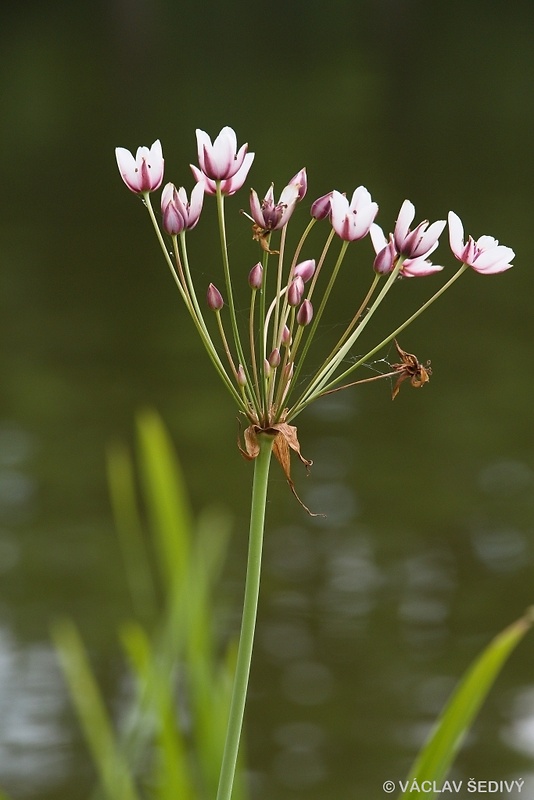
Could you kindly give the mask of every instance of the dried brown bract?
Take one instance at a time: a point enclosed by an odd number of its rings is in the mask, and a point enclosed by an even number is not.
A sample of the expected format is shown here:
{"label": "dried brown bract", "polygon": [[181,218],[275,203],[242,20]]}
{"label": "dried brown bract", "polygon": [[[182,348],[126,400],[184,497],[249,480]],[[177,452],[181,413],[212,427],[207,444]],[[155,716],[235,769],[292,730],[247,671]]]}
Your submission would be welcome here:
{"label": "dried brown bract", "polygon": [[253,460],[258,456],[260,448],[258,438],[261,435],[274,437],[273,452],[283,471],[291,491],[299,503],[307,512],[311,516],[325,516],[313,512],[304,504],[297,493],[291,475],[290,455],[292,450],[296,453],[299,459],[305,466],[308,471],[313,463],[302,455],[297,435],[297,428],[282,421],[262,428],[259,424],[250,424],[243,433],[244,444],[243,448],[238,438],[238,447],[243,457],[249,460]]}
{"label": "dried brown bract", "polygon": [[271,250],[269,247],[269,239],[271,231],[263,228],[255,222],[252,226],[253,236],[253,240],[258,241],[264,251],[271,255],[275,254],[279,254],[279,250]]}

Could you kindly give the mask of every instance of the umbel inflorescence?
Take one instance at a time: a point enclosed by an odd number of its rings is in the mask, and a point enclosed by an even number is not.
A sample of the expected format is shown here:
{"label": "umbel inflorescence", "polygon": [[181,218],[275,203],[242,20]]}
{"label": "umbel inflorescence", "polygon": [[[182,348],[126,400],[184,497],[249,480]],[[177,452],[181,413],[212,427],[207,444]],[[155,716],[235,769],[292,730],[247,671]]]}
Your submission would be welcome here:
{"label": "umbel inflorescence", "polygon": [[[205,131],[196,130],[199,167],[191,165],[195,184],[188,198],[186,190],[168,182],[161,192],[161,215],[158,223],[150,197],[163,183],[164,161],[160,142],[138,149],[135,156],[123,147],[115,150],[121,176],[130,190],[142,197],[151,218],[165,258],[183,300],[213,364],[247,422],[241,453],[253,460],[259,451],[258,438],[262,433],[274,437],[274,451],[294,492],[289,470],[289,452],[293,449],[307,466],[309,462],[301,454],[295,426],[290,424],[312,401],[335,390],[387,377],[394,377],[393,398],[406,378],[415,387],[424,386],[432,371],[400,347],[395,338],[469,267],[481,274],[494,274],[509,269],[515,253],[488,235],[465,241],[461,219],[452,211],[448,213],[449,245],[461,267],[418,309],[393,330],[378,338],[377,344],[347,365],[347,357],[397,279],[428,276],[444,269],[430,260],[445,228],[446,220],[414,222],[416,209],[408,199],[402,205],[392,232],[386,235],[375,221],[379,207],[365,187],[359,186],[349,197],[335,189],[311,203],[310,219],[293,253],[286,252],[287,229],[294,211],[307,194],[307,173],[303,167],[292,177],[277,198],[272,184],[262,200],[254,189],[250,193],[250,215],[253,238],[260,244],[258,263],[230,265],[225,226],[225,198],[241,190],[255,158],[246,144],[238,148],[235,131],[225,126],[213,142]],[[369,235],[376,255],[369,269],[370,284],[337,343],[315,369],[309,352],[335,282],[342,279],[341,267],[350,245]],[[199,224],[205,195],[215,195],[218,213],[218,233],[213,240],[220,243],[223,284],[199,288],[194,268],[190,266],[186,244],[188,234]],[[391,365],[391,371],[352,381],[353,373],[390,342],[394,340],[400,361]],[[250,301],[247,323],[240,326],[234,302],[233,285],[248,280]],[[320,221],[329,223],[322,252],[315,257],[303,257],[311,229]],[[302,379],[302,366],[308,358],[305,383]]]}

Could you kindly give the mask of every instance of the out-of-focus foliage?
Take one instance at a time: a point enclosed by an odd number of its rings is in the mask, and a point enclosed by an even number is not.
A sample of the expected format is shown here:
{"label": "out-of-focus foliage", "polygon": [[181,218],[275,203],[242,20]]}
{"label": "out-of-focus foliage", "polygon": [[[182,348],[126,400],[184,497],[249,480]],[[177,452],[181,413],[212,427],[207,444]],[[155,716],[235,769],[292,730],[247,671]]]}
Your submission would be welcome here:
{"label": "out-of-focus foliage", "polygon": [[[215,590],[229,540],[229,521],[219,512],[205,512],[193,524],[179,467],[168,436],[157,414],[146,412],[138,418],[138,472],[125,448],[114,445],[109,454],[109,482],[113,507],[131,593],[133,617],[121,626],[120,638],[127,661],[128,698],[116,719],[111,717],[92,670],[88,654],[73,622],[65,620],[54,625],[53,633],[62,666],[83,730],[98,772],[104,798],[134,800],[145,796],[159,800],[197,800],[215,796],[226,727],[233,670],[233,647],[225,648],[219,634],[224,620]],[[243,782],[238,778],[235,798],[244,798]]]}

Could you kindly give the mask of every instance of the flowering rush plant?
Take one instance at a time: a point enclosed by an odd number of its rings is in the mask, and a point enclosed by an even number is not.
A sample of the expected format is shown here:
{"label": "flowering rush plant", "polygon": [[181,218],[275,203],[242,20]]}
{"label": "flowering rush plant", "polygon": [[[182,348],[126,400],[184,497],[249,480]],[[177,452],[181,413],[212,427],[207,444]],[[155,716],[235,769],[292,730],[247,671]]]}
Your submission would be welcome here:
{"label": "flowering rush plant", "polygon": [[[164,161],[160,142],[138,149],[135,155],[120,147],[116,149],[117,164],[125,186],[143,199],[169,270],[212,363],[246,423],[239,447],[244,457],[255,462],[244,605],[234,687],[217,800],[230,800],[239,746],[251,660],[260,580],[261,558],[269,466],[273,452],[282,467],[291,490],[297,496],[290,469],[291,451],[309,468],[312,462],[303,457],[293,420],[317,398],[348,387],[387,378],[393,381],[393,399],[406,379],[416,388],[427,384],[431,368],[400,347],[397,337],[469,268],[482,275],[508,270],[515,253],[488,235],[465,240],[462,222],[452,210],[448,216],[449,241],[453,256],[461,263],[456,272],[419,308],[393,330],[382,336],[364,355],[352,356],[357,341],[398,279],[430,276],[445,269],[431,260],[446,226],[446,220],[414,222],[417,213],[410,200],[404,200],[391,233],[386,234],[375,221],[379,207],[365,187],[359,185],[350,196],[334,189],[311,203],[310,219],[292,254],[286,251],[287,229],[296,207],[307,195],[308,181],[304,167],[292,177],[277,198],[272,184],[262,198],[251,189],[249,203],[252,237],[258,244],[258,262],[231,267],[225,224],[225,199],[243,188],[254,159],[246,143],[238,147],[236,133],[225,126],[213,142],[206,132],[197,129],[198,166],[191,166],[195,183],[188,197],[186,189],[167,182],[161,193],[160,215],[154,211],[151,196],[163,183]],[[302,380],[302,366],[312,358],[314,338],[351,244],[369,236],[376,255],[369,269],[369,285],[337,343]],[[206,194],[216,197],[223,283],[200,286],[188,258],[187,237],[199,223]],[[354,373],[393,340],[399,360],[387,371],[355,380]],[[234,281],[249,282],[250,302],[247,324],[240,324],[234,300]],[[325,242],[320,254],[308,253],[310,232],[317,223],[325,224]]]}

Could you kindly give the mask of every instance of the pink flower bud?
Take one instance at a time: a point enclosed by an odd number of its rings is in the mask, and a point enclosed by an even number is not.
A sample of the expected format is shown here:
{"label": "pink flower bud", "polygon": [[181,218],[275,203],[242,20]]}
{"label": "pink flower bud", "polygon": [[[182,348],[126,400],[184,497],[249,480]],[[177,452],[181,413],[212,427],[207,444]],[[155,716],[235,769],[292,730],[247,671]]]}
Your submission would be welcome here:
{"label": "pink flower bud", "polygon": [[[161,200],[162,220],[162,226],[166,233],[174,237],[184,231],[185,227],[185,219],[179,208],[178,204],[172,196],[176,191],[175,187],[171,184],[167,184],[163,191]],[[171,197],[166,195],[171,194]]]}
{"label": "pink flower bud", "polygon": [[[390,236],[390,240],[378,250],[373,266],[374,270],[380,275],[388,274],[393,270],[398,256],[392,236]],[[373,242],[380,242],[380,234],[382,238],[385,242],[381,229],[374,223],[370,231]]]}
{"label": "pink flower bud", "polygon": [[219,311],[223,307],[224,303],[222,296],[218,289],[215,287],[213,283],[210,283],[208,287],[207,294],[207,303],[209,308],[214,311]]}
{"label": "pink flower bud", "polygon": [[304,280],[300,277],[296,277],[291,283],[288,288],[287,293],[287,299],[290,306],[295,307],[300,304],[304,290]]}
{"label": "pink flower bud", "polygon": [[275,368],[279,366],[281,359],[279,348],[275,348],[270,354],[268,358],[268,361],[271,367]]}
{"label": "pink flower bud", "polygon": [[245,371],[242,365],[240,363],[237,372],[237,381],[239,386],[244,387],[247,383],[247,379]]}
{"label": "pink flower bud", "polygon": [[321,220],[325,218],[330,214],[331,209],[331,205],[332,191],[315,200],[310,209],[311,216],[318,220]]}
{"label": "pink flower bud", "polygon": [[167,183],[162,192],[161,199],[162,222],[164,230],[170,235],[176,235],[184,231],[193,229],[198,222],[202,210],[204,193],[204,189],[202,183],[197,183],[191,193],[191,200],[189,201],[184,187],[178,189],[171,183]]}
{"label": "pink flower bud", "polygon": [[287,325],[284,325],[281,338],[282,344],[286,347],[290,346],[292,342],[292,338],[291,333]]}
{"label": "pink flower bud", "polygon": [[305,299],[299,309],[296,316],[297,323],[301,326],[305,326],[309,324],[313,317],[313,307],[310,300]]}
{"label": "pink flower bud", "polygon": [[271,366],[268,360],[269,359],[264,359],[264,373],[265,377],[269,377],[271,373]]}
{"label": "pink flower bud", "polygon": [[305,284],[312,278],[315,271],[315,259],[309,259],[298,264],[295,268],[293,273],[293,277],[301,277]]}
{"label": "pink flower bud", "polygon": [[376,256],[372,266],[375,272],[381,275],[389,274],[393,269],[395,263],[389,247],[386,247]]}
{"label": "pink flower bud", "polygon": [[248,281],[251,288],[257,290],[261,288],[263,279],[263,267],[259,261],[249,272]]}

